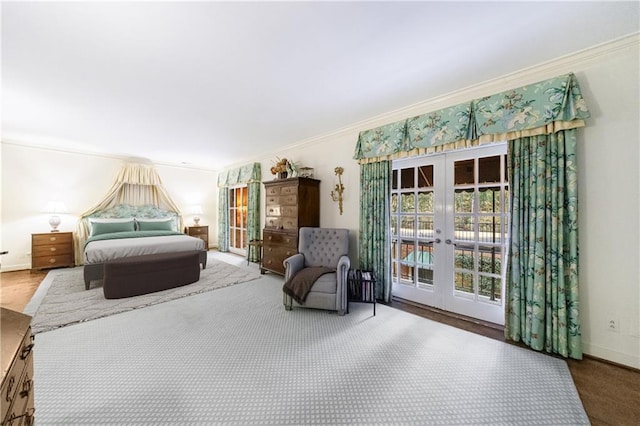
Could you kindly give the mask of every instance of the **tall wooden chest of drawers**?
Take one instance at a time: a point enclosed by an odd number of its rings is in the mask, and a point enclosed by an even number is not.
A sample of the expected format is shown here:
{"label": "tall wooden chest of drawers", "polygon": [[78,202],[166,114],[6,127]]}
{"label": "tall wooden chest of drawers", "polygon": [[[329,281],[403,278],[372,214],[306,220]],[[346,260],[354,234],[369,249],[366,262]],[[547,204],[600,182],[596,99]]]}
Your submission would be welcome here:
{"label": "tall wooden chest of drawers", "polygon": [[32,269],[39,269],[61,267],[70,266],[74,266],[73,236],[72,232],[51,232],[47,233],[40,233],[32,234]]}
{"label": "tall wooden chest of drawers", "polygon": [[0,307],[1,337],[1,353],[2,375],[0,406],[0,421],[2,426],[9,425],[32,425],[34,421],[33,358],[32,352],[33,342],[30,325],[31,317],[27,315]]}
{"label": "tall wooden chest of drawers", "polygon": [[288,257],[298,252],[298,231],[300,227],[320,227],[320,212],[319,208],[320,196],[320,180],[299,177],[264,182],[266,197],[266,208],[265,227],[263,231],[263,254],[261,272],[267,270],[280,274],[284,274],[283,261]]}

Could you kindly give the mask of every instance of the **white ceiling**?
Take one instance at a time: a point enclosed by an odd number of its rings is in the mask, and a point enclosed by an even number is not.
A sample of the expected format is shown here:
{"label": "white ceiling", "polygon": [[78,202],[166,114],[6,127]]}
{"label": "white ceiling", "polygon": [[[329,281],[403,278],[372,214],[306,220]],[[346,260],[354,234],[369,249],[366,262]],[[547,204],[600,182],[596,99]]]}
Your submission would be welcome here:
{"label": "white ceiling", "polygon": [[325,134],[368,118],[504,75],[548,60],[639,31],[639,2],[222,2],[2,2],[2,141],[88,152],[144,157],[156,162],[215,169],[253,159],[302,140]]}

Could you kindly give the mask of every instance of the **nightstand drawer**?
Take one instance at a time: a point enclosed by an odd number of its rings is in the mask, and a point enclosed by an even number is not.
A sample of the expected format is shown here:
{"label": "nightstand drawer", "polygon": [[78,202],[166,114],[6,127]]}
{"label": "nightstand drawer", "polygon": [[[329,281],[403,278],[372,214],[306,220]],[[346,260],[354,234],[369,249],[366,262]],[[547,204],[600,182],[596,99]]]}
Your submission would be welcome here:
{"label": "nightstand drawer", "polygon": [[69,253],[70,254],[33,257],[32,258],[32,268],[46,268],[64,266],[73,266],[73,254]]}
{"label": "nightstand drawer", "polygon": [[33,257],[37,257],[59,255],[71,254],[72,248],[70,244],[53,244],[49,245],[43,246],[34,245],[32,255]]}
{"label": "nightstand drawer", "polygon": [[70,244],[72,241],[72,233],[49,233],[47,234],[32,234],[32,244],[35,246],[43,245],[62,244]]}
{"label": "nightstand drawer", "polygon": [[189,228],[189,235],[194,236],[208,235],[208,227],[199,227],[195,228]]}

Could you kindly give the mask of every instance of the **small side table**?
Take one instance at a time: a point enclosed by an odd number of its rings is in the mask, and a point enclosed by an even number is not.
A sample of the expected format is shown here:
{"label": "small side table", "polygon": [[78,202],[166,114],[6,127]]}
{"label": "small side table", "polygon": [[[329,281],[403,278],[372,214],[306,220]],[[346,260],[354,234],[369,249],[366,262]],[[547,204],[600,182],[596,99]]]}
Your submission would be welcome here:
{"label": "small side table", "polygon": [[206,225],[195,225],[193,226],[189,226],[185,227],[185,232],[187,235],[202,239],[205,244],[205,250],[209,251],[209,227]]}
{"label": "small side table", "polygon": [[350,302],[363,303],[369,303],[373,304],[373,315],[376,315],[376,295],[375,286],[376,282],[375,277],[372,271],[366,271],[354,269],[350,269],[348,275],[347,314],[349,310],[348,306]]}
{"label": "small side table", "polygon": [[257,251],[258,257],[258,264],[261,265],[262,257],[262,251],[263,241],[258,239],[250,240],[247,244],[247,265],[249,265],[250,261],[250,257],[251,247],[255,247]]}

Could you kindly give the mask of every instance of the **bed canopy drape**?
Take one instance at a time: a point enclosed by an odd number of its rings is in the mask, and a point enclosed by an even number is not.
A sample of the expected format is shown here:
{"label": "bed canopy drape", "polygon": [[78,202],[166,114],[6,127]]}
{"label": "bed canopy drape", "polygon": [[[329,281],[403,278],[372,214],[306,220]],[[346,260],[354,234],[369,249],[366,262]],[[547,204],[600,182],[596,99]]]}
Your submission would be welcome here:
{"label": "bed canopy drape", "polygon": [[183,228],[183,220],[180,210],[163,187],[161,179],[154,165],[134,163],[127,163],[122,166],[109,190],[99,202],[81,214],[76,228],[75,239],[75,258],[77,266],[83,264],[83,251],[84,245],[89,235],[89,225],[85,218],[99,211],[107,209],[123,204],[138,206],[152,205],[176,213],[178,222],[178,230]]}
{"label": "bed canopy drape", "polygon": [[[359,255],[366,264],[360,266],[374,271],[382,285],[381,295],[390,299],[391,290],[390,255],[390,236],[388,231],[389,209],[380,196],[372,197],[365,193],[371,190],[371,182],[386,183],[386,188],[376,187],[376,191],[390,195],[390,180],[382,175],[389,173],[391,160],[472,147],[495,142],[508,142],[509,174],[511,184],[509,257],[507,263],[505,306],[505,335],[508,339],[522,342],[535,349],[579,359],[582,355],[578,293],[578,231],[577,174],[575,153],[577,128],[585,126],[584,119],[591,117],[575,76],[571,73],[364,131],[359,134],[354,156],[361,166],[361,193],[361,212]],[[383,167],[371,167],[379,162]]]}

